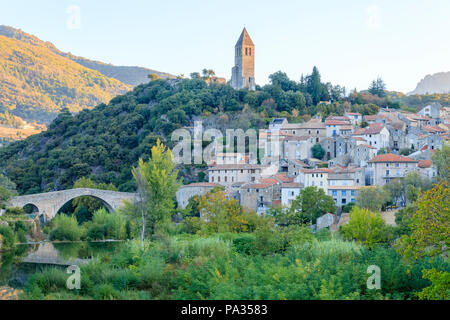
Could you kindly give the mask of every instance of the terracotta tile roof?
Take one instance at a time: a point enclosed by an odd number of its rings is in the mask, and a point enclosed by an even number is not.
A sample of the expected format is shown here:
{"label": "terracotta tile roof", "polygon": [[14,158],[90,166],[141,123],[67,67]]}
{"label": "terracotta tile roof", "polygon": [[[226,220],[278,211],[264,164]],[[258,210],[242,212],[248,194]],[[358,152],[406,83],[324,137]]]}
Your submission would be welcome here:
{"label": "terracotta tile roof", "polygon": [[337,120],[327,120],[326,122],[325,120],[325,125],[348,125],[348,122]]}
{"label": "terracotta tile roof", "polygon": [[325,129],[325,124],[319,119],[311,119],[311,120],[305,123],[300,127],[303,129]]}
{"label": "terracotta tile roof", "polygon": [[[366,140],[364,138],[360,137],[354,137],[354,139],[358,141],[362,141],[366,142]],[[361,129],[363,128],[358,128]]]}
{"label": "terracotta tile roof", "polygon": [[277,179],[273,178],[266,178],[264,179],[260,179],[259,183],[260,182],[262,184],[274,185],[280,183]]}
{"label": "terracotta tile roof", "polygon": [[428,168],[432,167],[433,163],[432,160],[420,160],[418,166],[421,168]]}
{"label": "terracotta tile roof", "polygon": [[283,124],[281,127],[282,131],[284,129],[301,129],[303,124],[301,123],[286,123],[288,124]]}
{"label": "terracotta tile roof", "polygon": [[363,117],[365,118],[364,119],[367,121],[375,121],[377,119],[377,115],[367,115]]}
{"label": "terracotta tile roof", "polygon": [[268,166],[266,165],[246,164],[219,164],[221,165],[217,165],[208,169],[208,171],[221,170],[243,170],[256,169],[260,169],[260,170],[268,168]]}
{"label": "terracotta tile roof", "polygon": [[328,186],[328,190],[357,190],[363,188],[363,186]]}
{"label": "terracotta tile roof", "polygon": [[301,186],[301,184],[299,183],[283,183],[282,186],[282,188],[300,188]]}
{"label": "terracotta tile roof", "polygon": [[417,163],[418,161],[411,158],[394,154],[382,154],[375,157],[371,160],[368,161],[374,163],[379,162],[408,162]]}
{"label": "terracotta tile roof", "polygon": [[293,178],[290,178],[285,175],[287,174],[285,174],[280,173],[275,175],[275,178],[282,182],[293,182]]}
{"label": "terracotta tile roof", "polygon": [[309,173],[313,174],[314,173],[333,173],[334,171],[334,169],[326,168],[318,168],[314,169],[302,169],[302,172],[306,173],[310,174]]}
{"label": "terracotta tile roof", "polygon": [[421,128],[428,132],[433,133],[441,133],[446,132],[445,130],[437,126],[424,126]]}
{"label": "terracotta tile roof", "polygon": [[368,126],[369,127],[363,128],[357,128],[353,134],[354,135],[361,135],[376,134],[380,133],[383,128],[384,128],[384,124],[380,123],[373,123]]}
{"label": "terracotta tile roof", "polygon": [[218,187],[222,185],[215,183],[204,182],[200,182],[202,183],[194,183],[187,185],[182,186],[182,188],[189,187]]}
{"label": "terracotta tile roof", "polygon": [[377,149],[377,148],[372,146],[368,144],[362,144],[358,146],[361,146],[372,149]]}
{"label": "terracotta tile roof", "polygon": [[273,186],[273,184],[267,183],[256,183],[252,184],[246,184],[241,187],[244,189],[265,189]]}
{"label": "terracotta tile roof", "polygon": [[354,127],[351,125],[343,125],[345,126],[341,126],[340,129],[341,130],[353,130]]}

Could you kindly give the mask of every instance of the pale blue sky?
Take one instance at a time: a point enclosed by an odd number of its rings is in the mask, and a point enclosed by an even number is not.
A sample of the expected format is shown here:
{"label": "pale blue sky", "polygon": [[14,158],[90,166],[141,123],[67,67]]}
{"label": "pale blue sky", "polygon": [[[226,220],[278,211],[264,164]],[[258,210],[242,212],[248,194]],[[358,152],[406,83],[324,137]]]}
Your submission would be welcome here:
{"label": "pale blue sky", "polygon": [[[206,68],[214,69],[218,75],[230,79],[234,58],[234,46],[245,24],[256,46],[256,82],[261,85],[268,82],[268,75],[279,70],[285,71],[292,79],[298,80],[302,73],[309,73],[314,65],[318,66],[324,80],[351,88],[366,89],[371,80],[379,76],[383,77],[389,89],[406,92],[413,90],[417,82],[427,74],[443,71],[450,71],[450,0],[398,0],[392,1],[374,0],[370,1],[360,0],[290,0],[229,0],[225,1],[207,0],[168,0],[164,1],[142,0],[38,0],[0,0],[0,23],[19,28],[44,40],[54,43],[59,49],[89,58],[120,65],[138,65],[176,74],[186,74]],[[76,20],[70,20],[69,7],[74,5],[80,8],[80,28],[76,28]]]}

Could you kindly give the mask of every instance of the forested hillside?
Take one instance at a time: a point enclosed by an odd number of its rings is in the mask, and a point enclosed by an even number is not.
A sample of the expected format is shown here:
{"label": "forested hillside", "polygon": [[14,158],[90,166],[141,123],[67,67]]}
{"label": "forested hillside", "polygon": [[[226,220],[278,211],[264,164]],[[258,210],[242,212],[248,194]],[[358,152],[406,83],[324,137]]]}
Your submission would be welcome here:
{"label": "forested hillside", "polygon": [[108,102],[112,97],[125,92],[132,88],[114,79],[108,78],[98,72],[84,67],[68,59],[56,54],[50,49],[26,43],[0,35],[0,109],[6,110],[27,120],[36,120],[40,122],[47,122],[55,117],[57,112],[66,106],[73,112],[77,112],[85,108],[93,107],[103,102]]}
{"label": "forested hillside", "polygon": [[[84,110],[73,116],[68,110],[64,110],[45,132],[0,149],[1,168],[17,185],[20,193],[30,193],[71,188],[76,180],[82,177],[89,177],[98,182],[114,184],[120,191],[129,191],[134,189],[130,170],[140,157],[147,158],[158,136],[171,147],[170,134],[177,128],[192,125],[195,119],[203,119],[205,127],[215,127],[221,129],[238,127],[244,129],[266,127],[273,117],[286,117],[291,121],[301,122],[309,119],[313,115],[343,114],[345,110],[356,111],[366,114],[375,114],[380,106],[390,105],[390,100],[369,94],[361,94],[355,93],[345,100],[341,87],[322,83],[317,68],[301,82],[292,81],[282,71],[271,75],[271,84],[252,92],[245,90],[237,91],[226,85],[217,84],[207,85],[202,79],[168,80],[158,80],[137,87],[132,91],[112,99],[108,105],[102,104],[92,110]],[[329,99],[335,101],[329,104],[317,103]]]}
{"label": "forested hillside", "polygon": [[63,52],[58,49],[50,42],[45,42],[34,36],[26,33],[22,31],[8,26],[0,25],[0,34],[13,39],[40,47],[44,47],[61,56],[69,59],[87,68],[98,71],[107,77],[116,79],[126,84],[133,86],[149,82],[148,76],[151,74],[156,74],[162,78],[175,78],[175,76],[162,72],[146,68],[140,67],[116,66],[98,61],[91,60],[68,53]]}

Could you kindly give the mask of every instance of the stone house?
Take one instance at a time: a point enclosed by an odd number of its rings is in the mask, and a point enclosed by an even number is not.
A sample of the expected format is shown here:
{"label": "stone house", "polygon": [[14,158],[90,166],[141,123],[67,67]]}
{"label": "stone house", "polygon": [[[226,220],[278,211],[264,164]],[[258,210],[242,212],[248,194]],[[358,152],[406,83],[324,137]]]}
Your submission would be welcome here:
{"label": "stone house", "polygon": [[300,127],[300,131],[298,135],[303,136],[307,136],[313,138],[314,144],[322,143],[320,142],[327,137],[327,131],[325,123],[322,122],[320,118],[315,118],[305,123]]}
{"label": "stone house", "polygon": [[368,171],[370,175],[369,184],[372,185],[376,185],[380,186],[390,182],[391,180],[396,179],[402,178],[408,173],[413,171],[417,171],[419,161],[413,159],[409,157],[406,157],[394,154],[382,154],[377,156],[368,162]]}
{"label": "stone house", "polygon": [[368,161],[374,158],[377,154],[377,149],[374,147],[367,144],[360,144],[350,151],[350,155],[351,161],[354,164],[358,166],[363,167],[367,166]]}
{"label": "stone house", "polygon": [[257,183],[253,183],[245,184],[241,187],[240,196],[240,203],[244,208],[248,210],[257,212],[259,214],[263,214],[270,208],[274,206],[274,202],[279,202],[281,205],[281,184],[278,180],[274,179],[263,179]]}
{"label": "stone house", "polygon": [[244,182],[251,183],[255,182],[259,180],[265,176],[269,176],[277,172],[277,168],[272,168],[268,166],[264,165],[248,164],[232,164],[228,165],[218,165],[208,168],[209,183],[215,183],[220,184],[226,186],[230,186],[237,182]]}
{"label": "stone house", "polygon": [[300,136],[288,135],[283,138],[282,144],[283,148],[282,155],[283,159],[295,160],[299,160],[306,159],[312,156],[311,148],[314,146],[315,142],[314,138],[306,136]]}
{"label": "stone house", "polygon": [[435,119],[440,117],[442,105],[437,102],[435,102],[431,104],[426,106],[419,111],[418,114],[424,116]]}
{"label": "stone house", "polygon": [[205,183],[195,183],[183,186],[177,191],[176,195],[177,203],[180,208],[185,209],[188,204],[190,199],[195,196],[201,196],[211,191],[216,187],[221,187],[221,185],[214,183],[209,183],[203,182]]}
{"label": "stone house", "polygon": [[292,203],[298,196],[303,186],[299,183],[283,183],[281,186],[281,200],[282,206],[287,207],[291,207]]}
{"label": "stone house", "polygon": [[419,170],[419,173],[424,177],[432,180],[436,178],[437,174],[437,170],[433,165],[433,164],[432,160],[419,160],[418,166]]}
{"label": "stone house", "polygon": [[378,123],[374,123],[365,128],[359,128],[354,131],[353,135],[359,137],[357,136],[364,138],[368,144],[380,150],[382,148],[388,148],[390,140],[390,134],[385,125]]}
{"label": "stone house", "polygon": [[303,169],[302,171],[305,189],[307,187],[315,187],[313,186],[323,189],[327,194],[328,180],[328,176],[329,174],[334,172],[334,170],[333,169],[325,168],[319,168],[315,169]]}
{"label": "stone house", "polygon": [[336,185],[332,186],[328,186],[328,195],[332,197],[335,202],[336,205],[340,207],[350,203],[355,203],[360,189],[364,187],[362,186],[345,186]]}
{"label": "stone house", "polygon": [[361,114],[359,113],[349,112],[347,112],[343,115],[350,119],[352,125],[357,126],[361,124],[363,119]]}

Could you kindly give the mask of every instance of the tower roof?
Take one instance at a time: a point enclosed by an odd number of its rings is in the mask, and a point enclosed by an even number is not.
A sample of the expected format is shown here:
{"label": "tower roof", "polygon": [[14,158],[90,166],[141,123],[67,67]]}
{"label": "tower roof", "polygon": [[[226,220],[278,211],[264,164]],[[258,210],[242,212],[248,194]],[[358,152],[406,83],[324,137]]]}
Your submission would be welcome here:
{"label": "tower roof", "polygon": [[249,35],[245,27],[244,28],[240,37],[236,44],[236,47],[244,45],[250,46],[254,46],[254,44]]}

